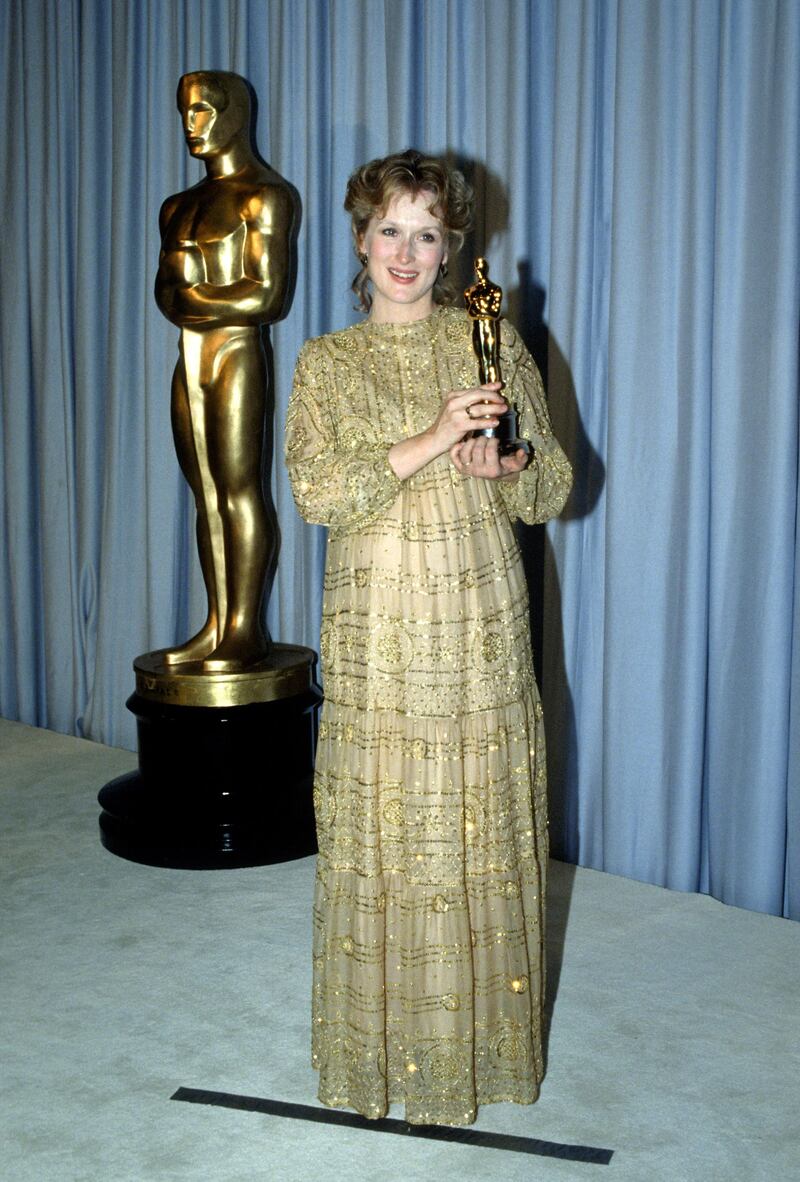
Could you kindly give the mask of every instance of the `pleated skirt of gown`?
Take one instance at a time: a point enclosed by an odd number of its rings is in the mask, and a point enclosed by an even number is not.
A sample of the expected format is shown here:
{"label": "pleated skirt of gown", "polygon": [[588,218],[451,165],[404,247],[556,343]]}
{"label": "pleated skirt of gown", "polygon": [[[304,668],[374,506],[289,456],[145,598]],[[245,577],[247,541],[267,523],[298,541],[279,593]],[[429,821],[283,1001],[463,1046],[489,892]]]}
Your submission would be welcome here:
{"label": "pleated skirt of gown", "polygon": [[320,728],[314,793],[319,845],[314,908],[313,1062],[320,1074],[319,1097],[326,1105],[351,1107],[371,1119],[385,1115],[391,1102],[403,1101],[409,1123],[470,1125],[481,1102],[536,1100],[543,1073],[544,899],[548,849],[545,754],[542,712],[532,670],[526,589],[514,531],[490,482],[462,482],[442,464],[425,478],[410,481],[395,507],[367,529],[330,541],[321,644],[326,696]]}

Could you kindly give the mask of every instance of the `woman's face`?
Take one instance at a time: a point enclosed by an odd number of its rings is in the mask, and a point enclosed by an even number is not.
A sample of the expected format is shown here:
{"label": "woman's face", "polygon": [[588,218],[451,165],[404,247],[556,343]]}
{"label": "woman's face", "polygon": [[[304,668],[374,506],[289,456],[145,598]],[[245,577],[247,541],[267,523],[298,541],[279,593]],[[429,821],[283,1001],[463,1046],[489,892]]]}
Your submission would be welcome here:
{"label": "woman's face", "polygon": [[400,192],[390,200],[383,217],[372,217],[359,243],[359,249],[367,255],[367,271],[373,287],[370,319],[377,322],[408,322],[424,318],[433,310],[433,289],[441,265],[447,260],[446,235],[442,222],[428,209],[430,195],[423,192],[414,196]]}

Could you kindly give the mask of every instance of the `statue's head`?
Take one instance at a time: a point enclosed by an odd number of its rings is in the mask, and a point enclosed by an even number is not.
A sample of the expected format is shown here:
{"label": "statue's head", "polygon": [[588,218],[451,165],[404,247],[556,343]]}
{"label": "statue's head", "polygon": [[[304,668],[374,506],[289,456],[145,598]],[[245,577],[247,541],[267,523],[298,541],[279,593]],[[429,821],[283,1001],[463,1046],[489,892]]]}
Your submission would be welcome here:
{"label": "statue's head", "polygon": [[178,80],[177,103],[182,119],[188,147],[193,156],[203,159],[223,153],[238,137],[247,137],[249,132],[250,110],[250,93],[245,80],[237,74],[220,71],[196,71],[184,75]]}
{"label": "statue's head", "polygon": [[487,260],[483,257],[479,257],[474,260],[474,269],[479,281],[485,281],[488,267]]}

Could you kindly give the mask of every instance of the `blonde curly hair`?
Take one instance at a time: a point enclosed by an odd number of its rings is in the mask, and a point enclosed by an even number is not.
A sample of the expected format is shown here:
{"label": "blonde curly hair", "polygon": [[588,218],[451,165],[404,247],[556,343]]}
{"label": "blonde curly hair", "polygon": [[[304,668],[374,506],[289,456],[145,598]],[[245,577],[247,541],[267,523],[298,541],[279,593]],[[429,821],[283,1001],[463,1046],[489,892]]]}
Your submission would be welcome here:
{"label": "blonde curly hair", "polygon": [[[397,194],[404,193],[415,197],[420,193],[431,194],[430,209],[443,224],[447,238],[447,251],[452,256],[458,252],[473,221],[473,192],[461,173],[439,158],[426,156],[414,149],[410,149],[370,161],[355,171],[348,180],[344,208],[350,214],[355,253],[362,265],[351,285],[361,311],[368,312],[373,301],[368,286],[367,266],[363,263],[359,244],[373,216],[383,217],[390,202]],[[438,303],[450,303],[455,293],[441,274],[433,288],[433,300]]]}

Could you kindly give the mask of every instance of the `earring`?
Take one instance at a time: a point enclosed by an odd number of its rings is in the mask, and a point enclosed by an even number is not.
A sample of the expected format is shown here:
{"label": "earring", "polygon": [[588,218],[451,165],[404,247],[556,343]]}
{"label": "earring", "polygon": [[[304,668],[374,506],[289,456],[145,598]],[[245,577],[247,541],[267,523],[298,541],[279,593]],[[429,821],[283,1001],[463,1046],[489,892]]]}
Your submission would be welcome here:
{"label": "earring", "polygon": [[362,266],[366,267],[368,261],[368,257],[366,253],[362,252],[358,254],[358,258]]}
{"label": "earring", "polygon": [[448,273],[448,266],[443,262],[440,266],[440,274],[441,278],[445,278]]}

